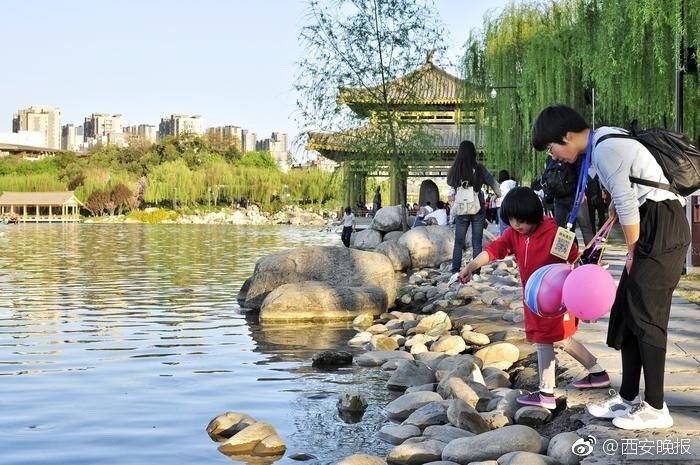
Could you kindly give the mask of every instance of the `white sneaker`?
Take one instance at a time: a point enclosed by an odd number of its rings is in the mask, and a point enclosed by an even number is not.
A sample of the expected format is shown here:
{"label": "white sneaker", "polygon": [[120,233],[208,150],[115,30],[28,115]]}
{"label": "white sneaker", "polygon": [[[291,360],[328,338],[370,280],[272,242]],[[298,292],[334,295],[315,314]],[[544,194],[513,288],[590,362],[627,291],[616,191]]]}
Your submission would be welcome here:
{"label": "white sneaker", "polygon": [[617,417],[612,420],[613,425],[619,428],[627,430],[656,429],[663,429],[673,427],[673,419],[670,415],[669,411],[665,402],[664,403],[662,409],[655,409],[646,402],[642,402],[633,408],[625,415]]}
{"label": "white sneaker", "polygon": [[627,414],[637,404],[642,402],[638,394],[631,402],[624,400],[615,390],[610,389],[607,397],[603,402],[590,404],[586,406],[588,413],[597,418],[610,419]]}
{"label": "white sneaker", "polygon": [[481,282],[485,279],[483,278],[482,278],[480,274],[473,274],[472,277],[472,281],[475,282]]}

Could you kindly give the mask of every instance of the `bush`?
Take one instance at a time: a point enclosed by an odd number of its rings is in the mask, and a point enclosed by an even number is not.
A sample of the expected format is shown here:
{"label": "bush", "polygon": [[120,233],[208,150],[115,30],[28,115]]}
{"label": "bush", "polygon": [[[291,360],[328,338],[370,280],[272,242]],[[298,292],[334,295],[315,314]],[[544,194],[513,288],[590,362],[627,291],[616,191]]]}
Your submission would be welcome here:
{"label": "bush", "polygon": [[160,223],[164,221],[173,221],[177,220],[179,216],[177,212],[168,210],[157,209],[155,210],[138,210],[130,212],[128,218],[146,223],[153,224]]}

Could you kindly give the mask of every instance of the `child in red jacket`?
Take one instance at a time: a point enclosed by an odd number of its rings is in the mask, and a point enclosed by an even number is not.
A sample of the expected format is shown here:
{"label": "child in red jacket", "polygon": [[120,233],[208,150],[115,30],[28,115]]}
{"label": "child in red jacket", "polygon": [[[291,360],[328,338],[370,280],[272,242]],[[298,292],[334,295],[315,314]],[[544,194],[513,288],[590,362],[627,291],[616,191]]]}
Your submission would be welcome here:
{"label": "child in red jacket", "polygon": [[[464,283],[471,281],[473,271],[482,267],[491,261],[514,254],[518,264],[523,288],[533,272],[545,265],[563,262],[563,260],[549,253],[557,233],[557,224],[552,218],[544,216],[541,202],[535,192],[527,187],[517,187],[508,192],[501,204],[501,219],[509,226],[502,235],[492,242],[461,271],[458,279]],[[568,310],[563,316],[552,318],[543,318],[532,312],[525,303],[524,310],[524,321],[527,340],[536,343],[540,383],[538,392],[516,398],[518,402],[525,405],[541,406],[550,409],[557,408],[554,396],[555,378],[555,360],[554,347],[562,349],[583,365],[590,372],[586,377],[573,383],[574,388],[594,388],[610,386],[610,378],[604,369],[597,363],[597,359],[579,342],[572,338],[577,329],[577,320]],[[578,255],[578,248],[574,242],[567,261],[572,263]]]}

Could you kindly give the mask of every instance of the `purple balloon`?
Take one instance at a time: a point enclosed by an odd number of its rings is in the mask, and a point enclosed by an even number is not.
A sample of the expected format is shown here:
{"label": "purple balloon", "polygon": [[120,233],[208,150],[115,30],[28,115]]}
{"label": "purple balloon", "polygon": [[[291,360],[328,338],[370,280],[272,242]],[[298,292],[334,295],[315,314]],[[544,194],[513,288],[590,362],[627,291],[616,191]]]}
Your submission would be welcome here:
{"label": "purple balloon", "polygon": [[571,273],[571,266],[565,263],[559,263],[546,265],[536,270],[529,278],[525,287],[524,294],[526,303],[532,312],[542,317],[557,317],[565,313],[566,309],[562,304],[562,289],[565,281],[569,273]]}

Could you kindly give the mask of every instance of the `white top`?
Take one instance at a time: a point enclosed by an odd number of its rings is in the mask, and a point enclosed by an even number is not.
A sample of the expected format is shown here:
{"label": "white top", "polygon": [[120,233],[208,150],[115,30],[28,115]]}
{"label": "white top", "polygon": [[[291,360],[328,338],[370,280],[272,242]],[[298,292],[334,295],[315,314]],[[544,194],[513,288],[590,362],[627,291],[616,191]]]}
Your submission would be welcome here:
{"label": "white top", "polygon": [[438,225],[447,225],[447,219],[448,221],[447,212],[445,209],[438,209],[425,216],[424,221],[426,221],[430,218],[435,218],[437,222]]}
{"label": "white top", "polygon": [[352,227],[354,223],[354,215],[355,214],[352,213],[348,214],[344,214],[343,219],[343,226],[346,227]]}
{"label": "white top", "polygon": [[433,212],[434,210],[431,206],[427,205],[423,206],[423,207],[428,214]]}
{"label": "white top", "polygon": [[517,187],[517,183],[513,179],[509,179],[500,183],[500,192],[501,190],[500,196],[497,197],[495,203],[497,208],[500,208],[503,199],[510,190]]}
{"label": "white top", "polygon": [[610,192],[621,225],[635,224],[640,222],[639,208],[647,199],[659,202],[670,199],[677,199],[684,207],[686,202],[685,198],[666,190],[633,183],[629,180],[630,176],[661,183],[669,183],[661,168],[652,155],[641,143],[632,139],[618,138],[607,139],[596,146],[596,141],[604,135],[612,133],[625,133],[623,129],[612,127],[601,127],[595,131],[592,142],[594,146],[589,174],[593,178],[598,174],[602,185]]}

